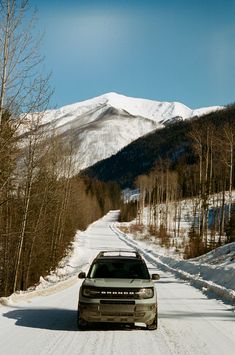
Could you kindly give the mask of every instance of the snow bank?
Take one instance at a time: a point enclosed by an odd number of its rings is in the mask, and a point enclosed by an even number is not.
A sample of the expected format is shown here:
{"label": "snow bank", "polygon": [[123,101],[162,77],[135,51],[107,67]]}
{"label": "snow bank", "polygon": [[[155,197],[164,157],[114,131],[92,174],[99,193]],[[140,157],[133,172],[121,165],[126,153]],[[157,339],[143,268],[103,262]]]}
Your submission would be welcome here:
{"label": "snow bank", "polygon": [[177,257],[160,255],[157,251],[157,246],[151,245],[147,242],[140,241],[136,241],[132,235],[122,233],[115,225],[112,227],[116,234],[130,246],[140,251],[146,259],[154,263],[160,268],[172,272],[179,277],[189,281],[193,285],[202,289],[207,294],[216,296],[225,301],[233,303],[235,302],[235,242],[221,247],[200,257],[189,260],[179,260]]}
{"label": "snow bank", "polygon": [[[85,233],[81,231],[78,231],[75,236],[75,238],[67,255],[59,264],[57,269],[53,271],[47,276],[44,278],[41,276],[38,284],[32,287],[25,291],[18,291],[8,297],[4,297],[0,298],[0,304],[12,306],[16,303],[21,300],[26,300],[34,297],[43,295],[44,296],[54,293],[71,286],[77,282],[77,276],[80,271],[88,268],[90,263],[93,258],[93,254],[90,249],[85,248]],[[90,225],[87,230],[92,226]]]}

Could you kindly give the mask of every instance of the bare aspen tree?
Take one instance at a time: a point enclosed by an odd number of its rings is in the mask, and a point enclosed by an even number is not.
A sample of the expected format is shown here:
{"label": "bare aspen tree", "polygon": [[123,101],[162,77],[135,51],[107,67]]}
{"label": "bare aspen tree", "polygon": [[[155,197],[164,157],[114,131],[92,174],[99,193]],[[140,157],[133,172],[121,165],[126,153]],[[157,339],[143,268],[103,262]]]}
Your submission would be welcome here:
{"label": "bare aspen tree", "polygon": [[63,169],[61,169],[61,173],[63,177],[62,192],[61,197],[61,203],[59,213],[58,215],[57,226],[55,233],[55,238],[54,251],[53,255],[55,254],[57,246],[58,247],[60,247],[61,240],[63,235],[64,231],[66,216],[71,189],[71,177],[73,176],[74,172],[73,146],[71,141],[67,148],[64,152],[63,167]]}
{"label": "bare aspen tree", "polygon": [[[28,114],[34,112],[43,112],[47,107],[51,92],[49,85],[49,76],[43,77],[41,73],[43,59],[39,52],[40,36],[35,37],[35,12],[31,11],[28,0],[0,0],[0,152],[2,157],[9,148],[12,142],[21,141],[17,136],[19,133],[19,126],[32,118]],[[28,163],[23,195],[19,195],[19,200],[24,199],[24,204],[22,218],[20,225],[18,239],[18,246],[15,261],[15,269],[13,285],[13,291],[17,290],[20,270],[20,264],[22,260],[22,255],[28,218],[34,172],[34,158],[36,153],[35,136],[33,133],[35,120],[28,133],[30,138],[28,149]],[[15,197],[15,186],[22,184],[23,176],[18,176],[19,180],[14,182],[14,186],[9,182],[17,179],[17,172],[12,170],[12,175],[4,175],[2,169],[1,165],[1,175],[5,176],[5,180],[1,181],[1,187],[7,189],[5,194],[6,200],[1,199],[4,195],[0,194],[0,204],[5,204],[10,207],[9,201]],[[5,216],[8,233],[5,235],[6,247],[6,251],[12,234],[10,230],[11,223],[11,214],[9,213]],[[10,116],[11,134],[7,136],[4,134],[6,123],[4,116],[8,112]],[[14,158],[10,155],[10,159],[14,164]],[[37,122],[38,127],[41,124]]]}
{"label": "bare aspen tree", "polygon": [[42,114],[33,114],[28,117],[27,132],[27,136],[25,139],[25,149],[24,147],[25,156],[22,163],[23,167],[23,171],[21,172],[23,179],[22,198],[23,196],[24,203],[21,226],[20,230],[18,251],[17,253],[15,274],[13,288],[13,292],[15,292],[17,288],[19,278],[20,264],[22,257],[23,247],[26,236],[26,232],[27,224],[29,216],[30,208],[30,203],[32,196],[32,187],[38,168],[38,162],[40,158],[43,153],[43,141],[45,141],[46,137],[40,129]]}
{"label": "bare aspen tree", "polygon": [[137,212],[138,215],[137,218],[139,220],[139,224],[143,224],[143,218],[145,203],[146,195],[147,187],[146,189],[147,181],[148,179],[146,175],[141,175],[140,177],[139,175],[136,181],[136,186],[139,188],[140,192],[140,196],[139,209]]}
{"label": "bare aspen tree", "polygon": [[36,240],[39,234],[39,229],[40,223],[43,217],[43,214],[46,209],[46,201],[48,196],[48,192],[49,186],[47,183],[44,188],[41,204],[40,206],[38,215],[36,220],[35,223],[34,229],[32,233],[32,238],[31,243],[29,249],[27,264],[25,268],[26,268],[25,277],[25,288],[26,288],[30,285],[29,281],[29,277],[32,263],[33,259],[33,253],[35,248],[36,242]]}
{"label": "bare aspen tree", "polygon": [[228,177],[229,183],[229,219],[231,215],[232,197],[233,176],[234,162],[234,157],[235,137],[235,125],[234,121],[231,122],[226,124],[223,128],[222,134],[221,149],[222,156],[224,163],[227,167],[229,171],[229,179]]}
{"label": "bare aspen tree", "polygon": [[155,181],[154,174],[151,172],[147,177],[146,186],[148,198],[148,208],[147,221],[147,225],[150,227],[152,224],[152,218],[153,220],[152,211],[153,213],[152,204],[152,195],[154,187]]}
{"label": "bare aspen tree", "polygon": [[67,202],[67,198],[69,190],[70,185],[70,181],[66,181],[71,177],[70,172],[71,167],[72,169],[71,161],[72,157],[68,153],[68,146],[65,150],[62,146],[62,142],[54,135],[51,148],[52,170],[51,174],[54,180],[59,182],[55,186],[54,194],[56,202],[56,208],[54,212],[53,226],[50,244],[50,248],[53,262],[56,260],[56,256],[59,243],[63,227],[63,219],[64,209]]}
{"label": "bare aspen tree", "polygon": [[[173,228],[174,232],[174,235],[176,235],[176,224],[177,208],[178,192],[178,175],[176,172],[172,171],[170,171],[169,174],[169,183],[168,181],[169,188],[168,186],[169,191],[168,196],[169,194],[169,199],[170,207],[168,212],[170,217],[169,220],[168,227],[171,231]],[[173,221],[173,225],[171,224]]]}
{"label": "bare aspen tree", "polygon": [[201,232],[201,213],[202,193],[202,160],[203,148],[202,137],[199,127],[195,127],[190,133],[191,138],[195,141],[194,142],[193,147],[195,151],[199,158],[199,195],[198,193],[199,198],[199,202],[198,207],[199,205],[198,216],[199,221],[198,223],[198,227],[199,235]]}
{"label": "bare aspen tree", "polygon": [[41,66],[43,59],[39,52],[39,48],[41,40],[41,36],[35,39],[34,31],[36,16],[34,12],[31,17],[28,17],[30,8],[28,0],[1,0],[0,3],[0,91],[0,127],[2,122],[2,116],[5,109],[18,116],[18,125],[23,117],[22,112],[26,113],[40,110],[45,107],[48,101],[48,77],[43,78],[40,73]]}

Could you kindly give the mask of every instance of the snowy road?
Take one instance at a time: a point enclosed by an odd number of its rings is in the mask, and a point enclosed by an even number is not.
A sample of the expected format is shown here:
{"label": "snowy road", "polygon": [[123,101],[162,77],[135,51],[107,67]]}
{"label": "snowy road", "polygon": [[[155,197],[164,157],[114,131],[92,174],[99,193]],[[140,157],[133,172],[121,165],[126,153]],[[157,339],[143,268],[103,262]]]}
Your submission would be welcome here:
{"label": "snowy road", "polygon": [[[113,327],[97,328],[81,332],[76,329],[76,316],[77,298],[80,282],[76,279],[71,279],[69,287],[62,283],[55,292],[47,292],[43,295],[19,301],[9,306],[0,306],[0,355],[55,354],[82,354],[87,355],[92,354],[99,355],[120,354],[125,355],[136,354],[160,354],[164,355],[171,354],[201,354],[224,354],[229,355],[235,352],[235,313],[231,308],[215,300],[209,300],[202,293],[185,282],[175,278],[172,274],[157,270],[162,277],[157,283],[159,306],[159,328],[155,331],[148,331],[140,327],[131,330],[124,328]],[[117,212],[111,212],[105,217],[91,226],[81,237],[81,244],[87,254],[95,255],[99,249],[122,247],[127,247],[110,228],[110,224],[114,222],[117,216]],[[156,271],[156,265],[148,264],[151,273]]]}

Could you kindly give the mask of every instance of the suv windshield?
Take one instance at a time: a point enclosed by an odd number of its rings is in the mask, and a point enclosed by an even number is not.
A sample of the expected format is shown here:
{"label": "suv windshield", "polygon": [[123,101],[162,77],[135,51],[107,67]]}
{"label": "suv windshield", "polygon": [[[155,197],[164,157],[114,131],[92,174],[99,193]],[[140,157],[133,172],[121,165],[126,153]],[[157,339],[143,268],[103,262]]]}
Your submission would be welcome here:
{"label": "suv windshield", "polygon": [[149,273],[147,267],[142,261],[133,259],[128,259],[122,260],[116,259],[112,259],[108,260],[100,260],[94,263],[89,271],[88,276],[90,278],[110,278],[141,279],[150,279]]}

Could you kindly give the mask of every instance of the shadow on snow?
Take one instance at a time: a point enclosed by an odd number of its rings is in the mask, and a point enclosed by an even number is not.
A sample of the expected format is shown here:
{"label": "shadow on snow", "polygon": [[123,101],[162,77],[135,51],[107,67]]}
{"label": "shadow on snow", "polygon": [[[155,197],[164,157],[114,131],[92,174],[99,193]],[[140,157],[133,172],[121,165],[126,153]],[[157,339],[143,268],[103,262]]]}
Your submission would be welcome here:
{"label": "shadow on snow", "polygon": [[[76,320],[77,314],[76,310],[63,309],[49,308],[17,308],[2,315],[10,319],[15,319],[17,326],[58,331],[77,331],[77,325]],[[185,311],[171,312],[167,313],[159,312],[159,322],[162,319],[178,319],[179,321],[186,318],[202,318],[200,317],[211,319],[219,319],[223,318],[224,321],[235,321],[235,314],[224,312],[215,311],[213,312],[198,312],[194,313]],[[97,323],[88,328],[87,330],[134,330],[147,329],[143,326],[136,326],[134,327],[121,324],[105,323]]]}
{"label": "shadow on snow", "polygon": [[[77,311],[75,310],[64,309],[46,308],[38,309],[40,308],[17,308],[2,315],[10,319],[15,319],[17,326],[33,328],[41,329],[45,329],[55,331],[77,331]],[[85,330],[130,330],[145,329],[145,327],[131,327],[130,325],[111,323],[94,323]]]}

